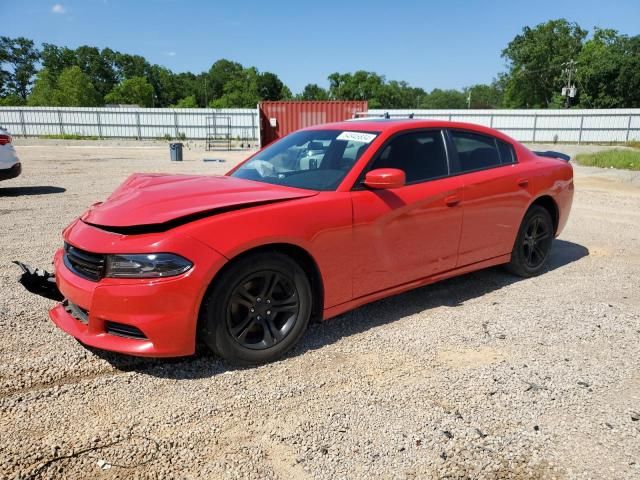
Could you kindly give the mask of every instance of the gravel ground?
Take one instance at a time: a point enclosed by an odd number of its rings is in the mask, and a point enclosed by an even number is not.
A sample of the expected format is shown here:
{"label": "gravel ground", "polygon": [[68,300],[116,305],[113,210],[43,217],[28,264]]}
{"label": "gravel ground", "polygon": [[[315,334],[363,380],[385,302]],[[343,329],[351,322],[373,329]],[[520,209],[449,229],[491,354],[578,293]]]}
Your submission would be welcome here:
{"label": "gravel ground", "polygon": [[[105,198],[129,173],[139,171],[205,173],[225,171],[247,154],[240,152],[204,152],[198,144],[186,151],[184,163],[170,163],[164,143],[126,143],[20,141],[17,148],[24,165],[23,177],[0,184],[0,478],[410,478],[640,478],[640,175],[635,173],[576,167],[576,197],[569,225],[554,246],[548,273],[523,281],[496,269],[485,270],[380,301],[310,328],[303,342],[284,360],[257,368],[233,369],[209,354],[180,360],[145,360],[88,350],[52,325],[46,315],[53,302],[28,293],[17,283],[18,269],[9,262],[16,259],[48,268],[62,229],[89,204]],[[203,157],[227,159],[225,163],[202,162]],[[580,147],[553,148],[573,153]]]}

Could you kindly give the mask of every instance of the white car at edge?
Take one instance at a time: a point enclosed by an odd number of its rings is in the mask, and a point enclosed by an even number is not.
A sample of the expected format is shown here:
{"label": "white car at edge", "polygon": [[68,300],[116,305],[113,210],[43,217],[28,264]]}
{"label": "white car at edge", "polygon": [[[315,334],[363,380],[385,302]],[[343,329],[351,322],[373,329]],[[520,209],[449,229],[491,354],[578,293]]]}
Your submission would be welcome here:
{"label": "white car at edge", "polygon": [[17,177],[21,174],[21,163],[12,144],[12,137],[6,129],[0,127],[0,180],[5,180]]}

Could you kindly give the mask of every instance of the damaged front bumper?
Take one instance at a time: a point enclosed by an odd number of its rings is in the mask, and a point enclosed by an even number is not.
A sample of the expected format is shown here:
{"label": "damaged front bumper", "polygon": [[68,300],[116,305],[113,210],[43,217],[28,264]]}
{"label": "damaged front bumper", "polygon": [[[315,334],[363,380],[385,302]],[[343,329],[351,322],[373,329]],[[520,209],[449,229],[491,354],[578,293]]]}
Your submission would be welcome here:
{"label": "damaged front bumper", "polygon": [[116,235],[85,224],[79,221],[64,232],[65,241],[83,250],[107,254],[124,253],[138,253],[152,250],[149,244],[161,251],[169,251],[189,258],[195,266],[187,272],[174,277],[148,279],[134,278],[129,279],[104,277],[96,281],[80,276],[64,262],[64,249],[57,250],[54,258],[55,280],[65,301],[55,306],[49,313],[51,319],[57,326],[83,343],[93,347],[137,356],[160,357],[174,357],[190,355],[195,352],[197,323],[201,301],[213,276],[227,262],[224,257],[198,241],[182,235],[168,238],[166,234],[158,241],[159,236],[151,235],[130,236]]}

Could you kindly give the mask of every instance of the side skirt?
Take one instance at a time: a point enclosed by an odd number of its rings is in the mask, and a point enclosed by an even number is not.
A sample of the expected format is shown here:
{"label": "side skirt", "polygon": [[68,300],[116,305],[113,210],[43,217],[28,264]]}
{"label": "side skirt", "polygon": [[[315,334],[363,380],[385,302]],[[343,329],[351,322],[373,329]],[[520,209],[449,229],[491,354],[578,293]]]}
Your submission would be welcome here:
{"label": "side skirt", "polygon": [[470,272],[508,263],[511,259],[511,254],[507,254],[479,262],[439,273],[438,274],[420,279],[354,299],[350,301],[325,309],[323,313],[323,320],[327,320],[348,311],[369,303],[391,296],[411,290]]}

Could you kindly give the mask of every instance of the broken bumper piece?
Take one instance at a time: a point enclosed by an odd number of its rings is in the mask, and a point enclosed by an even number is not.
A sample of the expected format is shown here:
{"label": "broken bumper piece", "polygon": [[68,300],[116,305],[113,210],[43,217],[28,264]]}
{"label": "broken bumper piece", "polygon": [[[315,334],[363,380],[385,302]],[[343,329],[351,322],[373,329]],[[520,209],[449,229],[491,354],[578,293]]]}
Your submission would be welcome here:
{"label": "broken bumper piece", "polygon": [[41,269],[32,267],[19,261],[13,261],[13,263],[19,266],[22,270],[22,274],[19,281],[28,291],[37,295],[56,301],[61,301],[63,297],[56,284],[55,276],[56,275]]}

